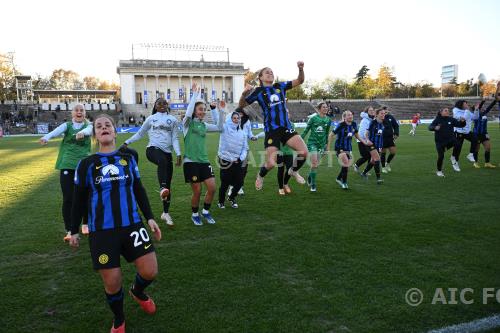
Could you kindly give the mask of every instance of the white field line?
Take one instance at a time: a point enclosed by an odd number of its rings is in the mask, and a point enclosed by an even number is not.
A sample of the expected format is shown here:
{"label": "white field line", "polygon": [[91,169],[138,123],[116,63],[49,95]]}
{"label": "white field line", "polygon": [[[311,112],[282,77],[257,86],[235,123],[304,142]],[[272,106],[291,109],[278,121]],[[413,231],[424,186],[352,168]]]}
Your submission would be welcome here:
{"label": "white field line", "polygon": [[466,323],[459,324],[450,326],[435,330],[428,331],[427,333],[461,333],[478,332],[486,330],[490,330],[494,328],[500,327],[500,315],[494,315],[492,316],[476,320]]}

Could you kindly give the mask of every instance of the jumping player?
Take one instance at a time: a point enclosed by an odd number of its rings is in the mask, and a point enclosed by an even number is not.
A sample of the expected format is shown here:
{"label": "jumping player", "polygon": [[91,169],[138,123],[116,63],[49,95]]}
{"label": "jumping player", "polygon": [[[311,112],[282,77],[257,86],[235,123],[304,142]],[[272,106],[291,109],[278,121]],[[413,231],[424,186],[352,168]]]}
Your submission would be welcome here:
{"label": "jumping player", "polygon": [[144,291],[153,281],[157,274],[158,268],[154,247],[137,210],[138,205],[157,241],[161,239],[161,232],[153,217],[146,192],[141,182],[137,165],[133,156],[116,150],[116,130],[113,119],[106,115],[100,115],[95,119],[94,136],[98,144],[98,152],[80,161],[75,172],[75,200],[73,201],[70,246],[79,247],[78,229],[83,216],[88,210],[89,236],[90,250],[94,269],[98,271],[103,281],[107,300],[114,315],[111,333],[125,333],[125,318],[123,308],[122,272],[120,268],[120,255],[130,262],[134,262],[137,270],[134,283],[129,291],[130,295],[147,314],[154,314],[157,310],[154,302]]}
{"label": "jumping player", "polygon": [[304,81],[304,63],[300,60],[297,64],[299,71],[298,78],[292,81],[274,83],[274,76],[273,72],[270,68],[266,67],[259,71],[258,76],[260,86],[252,91],[252,86],[247,84],[240,99],[239,107],[242,108],[257,101],[262,109],[264,117],[264,121],[266,160],[259,172],[256,179],[255,186],[257,190],[261,190],[263,186],[263,180],[267,173],[276,165],[277,153],[281,144],[286,144],[298,153],[297,157],[292,168],[288,170],[289,174],[295,178],[298,183],[304,184],[305,180],[296,172],[302,167],[306,160],[308,153],[307,148],[303,140],[291,126],[287,111],[286,102],[286,91],[303,83]]}

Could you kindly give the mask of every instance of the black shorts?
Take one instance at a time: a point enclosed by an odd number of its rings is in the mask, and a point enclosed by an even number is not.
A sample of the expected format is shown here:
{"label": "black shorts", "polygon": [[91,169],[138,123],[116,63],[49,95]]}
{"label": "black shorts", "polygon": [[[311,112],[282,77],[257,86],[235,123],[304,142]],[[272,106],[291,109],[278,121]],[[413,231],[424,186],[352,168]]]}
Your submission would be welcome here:
{"label": "black shorts", "polygon": [[150,237],[143,223],[137,223],[130,226],[122,228],[106,230],[101,230],[89,233],[89,244],[94,270],[114,268],[120,267],[120,258],[121,254],[129,263],[155,250]]}
{"label": "black shorts", "polygon": [[370,147],[367,146],[363,143],[362,142],[358,142],[358,147],[360,154],[363,158],[370,158]]}
{"label": "black shorts", "polygon": [[483,143],[490,140],[489,135],[490,134],[487,133],[483,134],[477,134],[477,139],[478,143]]}
{"label": "black shorts", "polygon": [[396,146],[394,140],[395,139],[391,136],[392,137],[384,137],[383,140],[383,148],[387,148],[394,147]]}
{"label": "black shorts", "polygon": [[264,146],[266,148],[272,146],[277,147],[278,149],[280,148],[280,144],[285,145],[288,140],[294,136],[299,134],[293,129],[288,129],[284,127],[280,127],[278,128],[265,133],[265,137]]}
{"label": "black shorts", "polygon": [[204,181],[207,179],[215,177],[212,167],[210,163],[188,162],[184,162],[183,167],[184,175],[186,183],[199,183]]}

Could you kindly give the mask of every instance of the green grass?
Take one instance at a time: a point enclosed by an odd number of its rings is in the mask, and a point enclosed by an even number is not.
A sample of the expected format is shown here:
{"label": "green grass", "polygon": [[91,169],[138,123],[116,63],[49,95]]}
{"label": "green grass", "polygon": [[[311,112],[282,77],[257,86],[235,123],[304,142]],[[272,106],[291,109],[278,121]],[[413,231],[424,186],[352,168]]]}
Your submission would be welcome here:
{"label": "green grass", "polygon": [[[239,210],[211,208],[217,224],[195,227],[190,221],[190,189],[183,181],[182,168],[174,168],[172,213],[176,229],[170,231],[162,224],[163,240],[156,244],[160,272],[157,280],[148,290],[158,304],[158,313],[154,317],[145,316],[127,296],[125,303],[128,332],[419,332],[485,317],[499,312],[497,302],[482,305],[481,288],[500,287],[500,241],[499,204],[500,170],[474,169],[465,159],[468,143],[464,149],[461,174],[452,173],[447,152],[444,180],[435,176],[435,151],[432,135],[421,126],[416,137],[409,137],[404,126],[398,145],[398,154],[382,186],[375,185],[374,176],[366,183],[353,173],[349,173],[350,191],[342,191],[334,181],[339,169],[334,158],[331,168],[323,164],[318,173],[318,193],[312,193],[291,181],[293,195],[278,197],[274,170],[266,178],[263,192],[256,192],[252,186],[258,168],[250,167],[243,198]],[[61,241],[64,233],[60,209],[61,196],[57,171],[53,169],[59,141],[50,142],[47,147],[39,147],[36,137],[0,138],[0,332],[108,332],[112,317],[105,301],[101,279],[93,270],[86,240],[76,252]],[[155,167],[144,157],[147,140],[143,139],[132,146],[140,152],[140,171],[155,214],[159,218],[162,204],[158,198]],[[432,305],[431,300],[436,288],[474,288],[474,305]],[[425,296],[421,306],[411,307],[405,303],[405,292],[412,287],[421,289]],[[500,136],[495,126],[492,130],[493,162],[500,162]],[[133,266],[122,260],[125,289],[131,284],[134,274]],[[215,157],[218,135],[212,133],[208,138],[210,155]],[[250,144],[257,161],[262,145],[261,141]],[[307,175],[307,166],[301,173]]]}

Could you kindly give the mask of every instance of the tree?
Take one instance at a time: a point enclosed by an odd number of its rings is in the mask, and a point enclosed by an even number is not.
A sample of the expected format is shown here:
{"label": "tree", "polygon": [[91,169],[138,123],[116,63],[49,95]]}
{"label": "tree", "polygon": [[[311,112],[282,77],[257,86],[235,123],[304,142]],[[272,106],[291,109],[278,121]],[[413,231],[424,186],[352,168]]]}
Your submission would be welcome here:
{"label": "tree", "polygon": [[33,89],[40,90],[46,90],[50,89],[50,81],[48,78],[44,77],[43,77],[39,74],[35,74],[37,75],[32,78],[32,85]]}
{"label": "tree", "polygon": [[94,90],[98,89],[100,82],[101,81],[97,78],[92,76],[88,76],[83,78],[83,81],[85,89],[90,90]]}
{"label": "tree", "polygon": [[437,97],[439,96],[439,92],[432,86],[433,85],[428,83],[425,83],[421,84],[417,84],[416,86],[415,97],[420,98],[424,98]]}
{"label": "tree", "polygon": [[376,80],[376,95],[384,97],[390,97],[393,88],[395,83],[396,83],[396,79],[391,70],[388,66],[382,65],[379,70],[377,79]]}
{"label": "tree", "polygon": [[360,83],[364,78],[368,76],[368,74],[369,68],[365,65],[363,65],[358,72],[355,77],[356,83]]}
{"label": "tree", "polygon": [[493,80],[491,80],[486,83],[484,83],[481,87],[481,96],[486,97],[488,97],[494,95],[496,91],[496,82]]}
{"label": "tree", "polygon": [[15,100],[16,98],[15,76],[19,74],[16,70],[14,65],[12,56],[5,55],[0,53],[0,100]]}
{"label": "tree", "polygon": [[286,95],[288,99],[295,100],[303,100],[308,99],[308,95],[307,95],[303,86],[304,85],[300,85],[288,90]]}
{"label": "tree", "polygon": [[74,89],[81,85],[79,80],[79,76],[75,71],[61,69],[57,69],[53,71],[51,76],[49,80],[51,85],[51,89],[62,90],[69,90]]}

